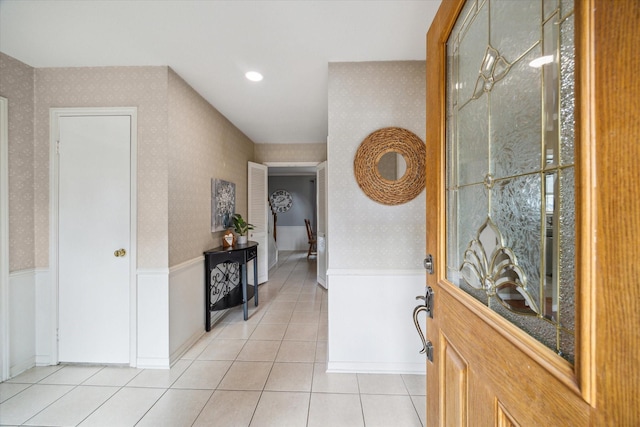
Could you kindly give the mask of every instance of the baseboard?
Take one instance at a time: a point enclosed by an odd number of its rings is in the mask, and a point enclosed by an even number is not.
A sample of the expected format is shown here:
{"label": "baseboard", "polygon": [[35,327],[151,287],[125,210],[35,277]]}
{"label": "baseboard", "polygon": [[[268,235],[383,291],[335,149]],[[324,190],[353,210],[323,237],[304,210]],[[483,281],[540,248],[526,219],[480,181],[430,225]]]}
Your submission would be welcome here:
{"label": "baseboard", "polygon": [[170,360],[167,358],[137,358],[137,369],[170,369]]}
{"label": "baseboard", "polygon": [[212,329],[218,322],[220,322],[231,308],[211,312],[210,325]]}
{"label": "baseboard", "polygon": [[53,365],[50,354],[45,354],[47,355],[36,355],[35,358],[35,366],[48,366]]}
{"label": "baseboard", "polygon": [[326,289],[328,289],[328,287],[326,283],[326,279],[318,275],[317,278],[317,282]]}
{"label": "baseboard", "polygon": [[334,276],[338,277],[343,276],[383,276],[387,277],[408,276],[416,276],[424,278],[426,273],[424,269],[382,269],[378,270],[372,269],[328,269],[326,274],[329,276]]}
{"label": "baseboard", "polygon": [[361,362],[328,362],[326,373],[359,373],[382,374],[415,374],[426,375],[426,363],[383,363]]}
{"label": "baseboard", "polygon": [[181,356],[187,352],[204,334],[205,332],[204,330],[200,330],[194,334],[177,349],[170,355],[170,364],[173,365],[179,360]]}

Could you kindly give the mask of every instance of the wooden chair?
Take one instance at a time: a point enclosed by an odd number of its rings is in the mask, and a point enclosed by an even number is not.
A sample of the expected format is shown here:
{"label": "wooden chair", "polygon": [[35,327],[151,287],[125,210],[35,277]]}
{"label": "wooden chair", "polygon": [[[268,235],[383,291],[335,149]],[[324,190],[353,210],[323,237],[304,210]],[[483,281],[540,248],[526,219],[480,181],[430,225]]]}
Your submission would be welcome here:
{"label": "wooden chair", "polygon": [[310,221],[309,219],[304,219],[308,236],[309,248],[307,256],[307,260],[311,255],[317,255],[316,237],[312,230],[311,226]]}

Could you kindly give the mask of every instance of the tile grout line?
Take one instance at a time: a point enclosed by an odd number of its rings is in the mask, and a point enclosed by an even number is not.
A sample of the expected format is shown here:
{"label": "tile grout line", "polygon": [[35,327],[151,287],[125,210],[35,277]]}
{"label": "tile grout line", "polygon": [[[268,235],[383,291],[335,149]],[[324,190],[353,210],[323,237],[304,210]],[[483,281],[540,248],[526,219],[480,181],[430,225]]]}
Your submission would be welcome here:
{"label": "tile grout line", "polygon": [[[82,383],[74,384],[43,384],[40,382],[53,375],[61,371],[66,367],[71,365],[62,365],[62,367],[56,370],[50,374],[42,378],[36,383],[32,384],[32,386],[37,384],[38,385],[66,386],[72,386],[72,388],[47,405],[20,424],[23,425],[28,422],[35,417],[69,394],[74,390],[81,386],[84,381],[86,381],[101,371],[105,367],[102,367],[97,371],[84,380]],[[26,390],[31,387],[27,387]]]}

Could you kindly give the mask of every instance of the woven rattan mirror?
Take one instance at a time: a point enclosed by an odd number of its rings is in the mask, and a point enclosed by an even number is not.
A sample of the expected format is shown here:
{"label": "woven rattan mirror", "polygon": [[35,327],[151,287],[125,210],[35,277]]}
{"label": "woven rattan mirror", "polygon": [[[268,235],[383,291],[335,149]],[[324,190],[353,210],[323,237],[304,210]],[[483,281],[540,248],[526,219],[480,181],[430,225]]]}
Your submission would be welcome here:
{"label": "woven rattan mirror", "polygon": [[[403,128],[391,127],[377,130],[366,137],[358,148],[354,161],[354,169],[356,180],[365,194],[374,201],[387,205],[396,205],[405,203],[417,197],[425,187],[425,144],[417,135]],[[379,165],[381,158],[389,153],[396,153],[402,157],[406,165],[406,171],[398,180],[387,180],[380,172]]]}

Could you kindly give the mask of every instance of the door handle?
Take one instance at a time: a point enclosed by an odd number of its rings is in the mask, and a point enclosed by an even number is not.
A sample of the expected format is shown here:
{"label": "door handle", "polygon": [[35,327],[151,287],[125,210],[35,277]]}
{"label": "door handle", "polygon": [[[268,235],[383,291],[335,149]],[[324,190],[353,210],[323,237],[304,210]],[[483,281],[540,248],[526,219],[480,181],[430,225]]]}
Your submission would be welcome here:
{"label": "door handle", "polygon": [[114,251],[114,256],[117,257],[124,257],[126,254],[126,250],[123,248]]}
{"label": "door handle", "polygon": [[[428,312],[429,311],[426,304],[420,304],[414,308],[413,313],[413,320],[418,334],[423,344],[423,348],[418,352],[421,354],[425,353],[427,348],[427,342],[422,329],[420,326],[418,319],[418,314],[422,311]],[[426,302],[426,298],[422,296],[416,296],[416,300],[421,299]]]}

